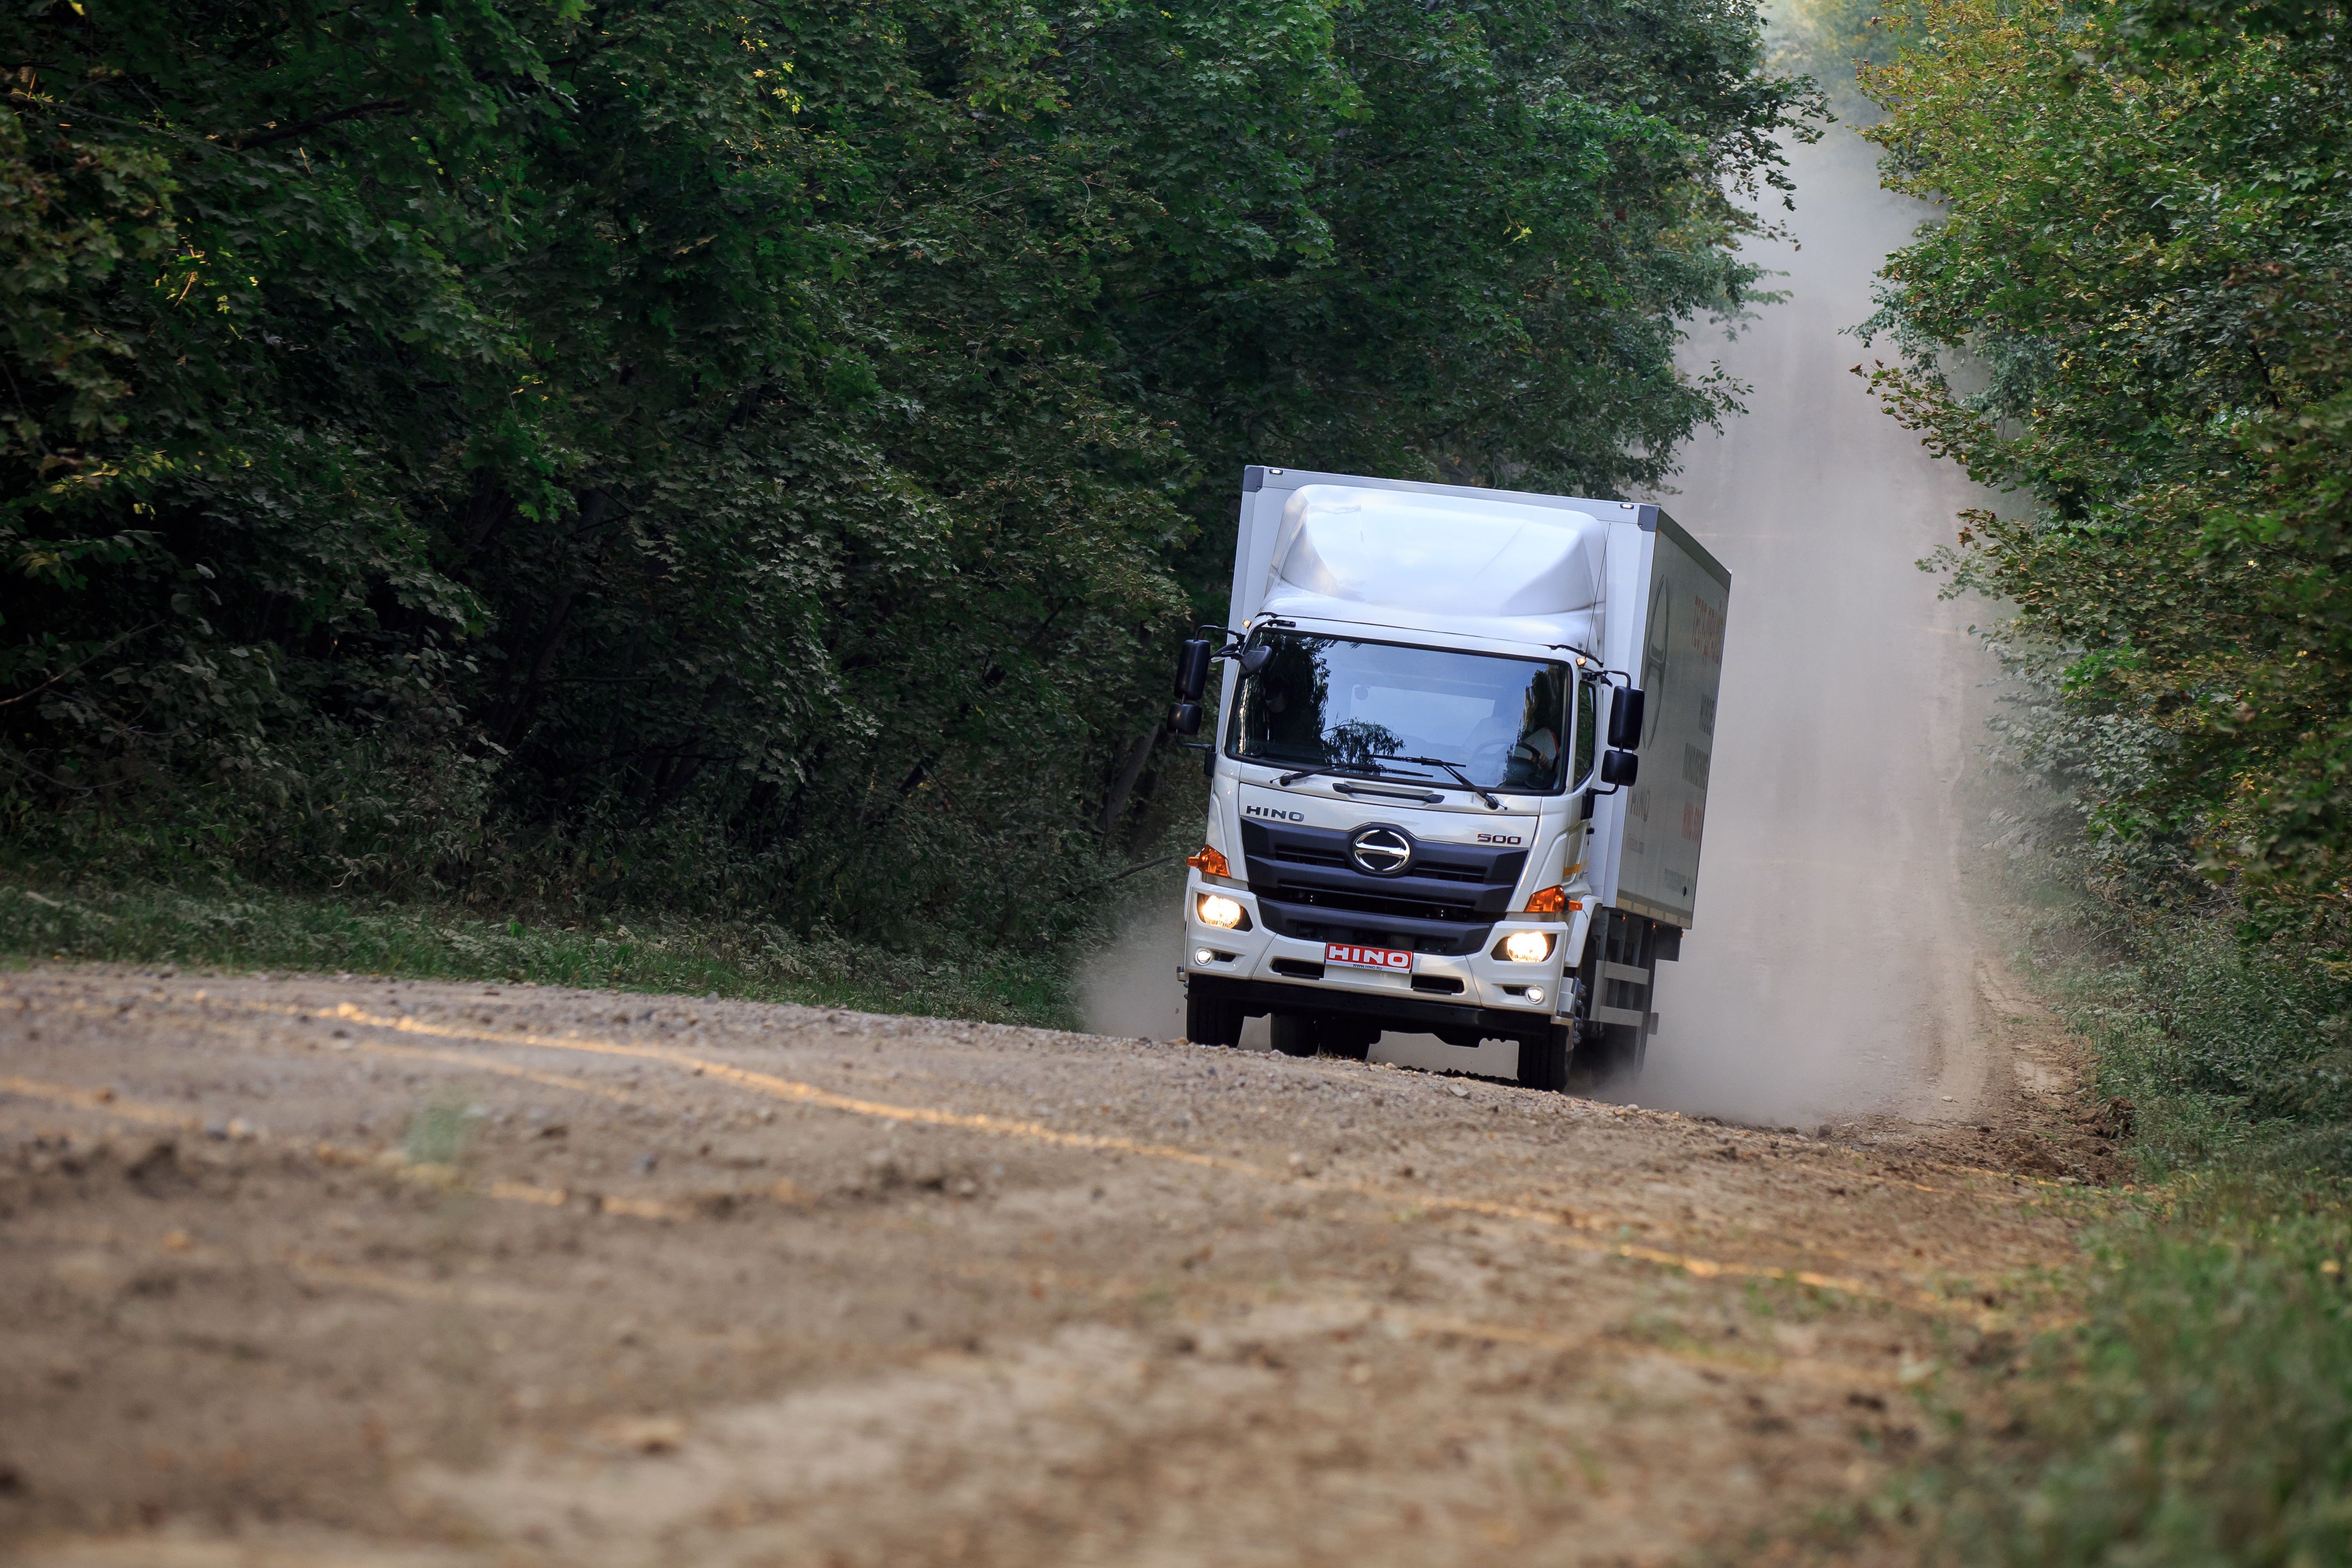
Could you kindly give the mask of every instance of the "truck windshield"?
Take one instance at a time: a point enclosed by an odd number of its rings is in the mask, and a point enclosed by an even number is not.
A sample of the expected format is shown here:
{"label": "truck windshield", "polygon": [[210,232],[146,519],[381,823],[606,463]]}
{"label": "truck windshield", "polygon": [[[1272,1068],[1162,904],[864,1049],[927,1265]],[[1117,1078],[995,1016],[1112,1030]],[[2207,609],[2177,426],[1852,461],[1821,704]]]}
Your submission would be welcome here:
{"label": "truck windshield", "polygon": [[1446,771],[1417,758],[1453,763],[1477,788],[1548,792],[1561,788],[1563,760],[1574,750],[1569,722],[1570,670],[1560,663],[1263,630],[1249,640],[1273,651],[1263,670],[1244,682],[1230,754],[1272,765],[1383,774],[1452,782]]}

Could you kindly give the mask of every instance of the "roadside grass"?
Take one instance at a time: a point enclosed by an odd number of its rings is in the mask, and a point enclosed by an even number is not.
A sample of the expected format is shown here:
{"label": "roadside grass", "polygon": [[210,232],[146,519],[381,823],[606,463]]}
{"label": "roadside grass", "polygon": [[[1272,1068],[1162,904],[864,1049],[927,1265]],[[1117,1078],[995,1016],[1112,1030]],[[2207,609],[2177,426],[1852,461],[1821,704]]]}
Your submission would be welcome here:
{"label": "roadside grass", "polygon": [[2352,1301],[2344,1270],[2352,1260],[2352,1206],[2341,1184],[2268,1173],[2186,1175],[2147,1201],[2129,1203],[2089,1234],[2074,1294],[2079,1322],[2039,1338],[2003,1373],[1995,1403],[2007,1419],[1961,1427],[1934,1462],[1905,1478],[1890,1499],[1898,1515],[1925,1524],[1930,1561],[2058,1568],[2239,1564],[2303,1568],[2352,1562]]}
{"label": "roadside grass", "polygon": [[2109,1215],[2085,1230],[2078,1263],[2058,1293],[2073,1322],[2036,1338],[1976,1385],[1975,1407],[2000,1416],[1948,1423],[1949,1437],[1881,1500],[1880,1519],[1905,1521],[1930,1562],[2046,1568],[2166,1568],[2241,1563],[2297,1568],[2352,1563],[2352,1142],[2345,1025],[2352,991],[2324,957],[2238,941],[2235,911],[2208,897],[2118,909],[2084,893],[2081,882],[2046,865],[2011,887],[2027,910],[2017,928],[2023,968],[2090,1048],[2096,1092],[2130,1103],[2142,1191],[2112,1195]]}
{"label": "roadside grass", "polygon": [[415,902],[352,900],[238,885],[212,892],[101,882],[39,883],[19,876],[0,883],[0,954],[17,963],[43,960],[123,962],[252,971],[347,972],[432,980],[524,982],[668,994],[698,994],[1056,1028],[1078,1028],[1066,952],[996,949],[972,939],[941,937],[920,948],[885,948],[823,935],[801,936],[770,921],[704,920],[662,913],[562,921]]}
{"label": "roadside grass", "polygon": [[2241,943],[2235,910],[2218,901],[2118,912],[2047,878],[2031,889],[2036,906],[2020,928],[2021,957],[2037,988],[2090,1048],[2095,1092],[2132,1106],[2131,1152],[2146,1179],[2210,1169],[2326,1172],[2352,1177],[2352,990],[2333,956]]}

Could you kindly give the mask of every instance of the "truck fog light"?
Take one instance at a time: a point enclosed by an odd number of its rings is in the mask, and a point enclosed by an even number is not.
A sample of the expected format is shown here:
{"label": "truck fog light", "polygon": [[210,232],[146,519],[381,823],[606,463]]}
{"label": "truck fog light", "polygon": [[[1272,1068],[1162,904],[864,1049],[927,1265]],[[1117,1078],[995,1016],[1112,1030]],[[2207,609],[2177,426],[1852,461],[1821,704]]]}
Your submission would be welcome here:
{"label": "truck fog light", "polygon": [[1537,963],[1549,957],[1553,938],[1547,933],[1523,931],[1510,934],[1504,939],[1502,956],[1508,961],[1516,963]]}
{"label": "truck fog light", "polygon": [[1206,965],[1213,961],[1215,956],[1210,949],[1203,947],[1195,950],[1193,956],[1194,962],[1201,965]]}
{"label": "truck fog light", "polygon": [[1247,914],[1236,900],[1222,895],[1212,894],[1201,895],[1197,904],[1198,916],[1202,923],[1218,928],[1232,929],[1243,926]]}
{"label": "truck fog light", "polygon": [[1525,990],[1525,995],[1528,1001],[1532,1004],[1541,1004],[1545,998],[1545,991],[1539,987],[1529,987]]}

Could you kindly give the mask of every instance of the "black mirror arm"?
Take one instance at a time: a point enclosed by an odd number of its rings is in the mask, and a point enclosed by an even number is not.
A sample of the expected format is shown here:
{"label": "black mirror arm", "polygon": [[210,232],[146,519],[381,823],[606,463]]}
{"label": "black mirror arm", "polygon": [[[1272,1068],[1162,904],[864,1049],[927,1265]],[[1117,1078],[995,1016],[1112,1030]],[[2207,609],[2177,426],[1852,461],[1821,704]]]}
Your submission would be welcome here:
{"label": "black mirror arm", "polygon": [[[1222,644],[1216,656],[1233,656],[1239,644],[1245,641],[1248,635],[1248,629],[1238,630],[1212,623],[1201,623],[1194,628],[1197,632],[1210,634],[1220,640]],[[1276,618],[1260,623],[1264,625],[1288,628],[1296,624],[1290,621]]]}
{"label": "black mirror arm", "polygon": [[[1273,651],[1270,647],[1245,648],[1246,632],[1204,623],[1196,628],[1198,632],[1213,633],[1226,641],[1208,655],[1211,660],[1232,660],[1244,678],[1258,674],[1271,659]],[[1276,620],[1265,624],[1288,626],[1291,622]]]}
{"label": "black mirror arm", "polygon": [[1628,673],[1602,668],[1598,655],[1573,644],[1548,644],[1548,650],[1566,652],[1577,655],[1579,662],[1578,673],[1580,677],[1602,684],[1621,683],[1630,688],[1633,680]]}

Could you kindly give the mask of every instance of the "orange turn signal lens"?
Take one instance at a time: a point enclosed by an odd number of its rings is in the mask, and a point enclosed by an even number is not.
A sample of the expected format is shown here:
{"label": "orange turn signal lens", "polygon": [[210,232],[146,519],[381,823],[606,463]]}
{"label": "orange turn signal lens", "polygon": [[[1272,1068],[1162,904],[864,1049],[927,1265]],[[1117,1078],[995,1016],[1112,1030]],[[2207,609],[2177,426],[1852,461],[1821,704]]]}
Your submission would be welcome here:
{"label": "orange turn signal lens", "polygon": [[1204,845],[1196,854],[1187,857],[1184,863],[1206,875],[1220,877],[1230,877],[1230,872],[1226,856],[1213,847]]}
{"label": "orange turn signal lens", "polygon": [[1555,885],[1538,891],[1530,896],[1526,906],[1526,913],[1542,915],[1559,914],[1575,905],[1571,905],[1560,885]]}

